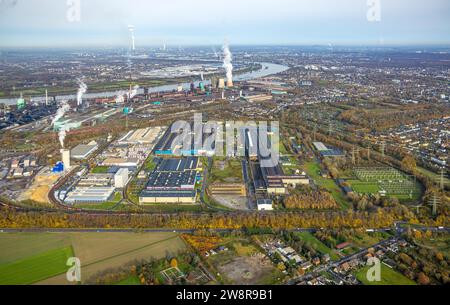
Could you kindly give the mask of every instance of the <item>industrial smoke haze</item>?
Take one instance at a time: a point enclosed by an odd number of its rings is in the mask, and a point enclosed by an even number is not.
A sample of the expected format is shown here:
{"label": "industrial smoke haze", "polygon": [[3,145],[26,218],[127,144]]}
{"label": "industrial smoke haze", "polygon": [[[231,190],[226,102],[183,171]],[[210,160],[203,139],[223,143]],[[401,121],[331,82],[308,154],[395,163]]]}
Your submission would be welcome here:
{"label": "industrial smoke haze", "polygon": [[128,95],[129,99],[131,99],[135,97],[137,95],[139,87],[138,85],[135,85],[131,91],[130,89],[129,96]]}
{"label": "industrial smoke haze", "polygon": [[122,104],[126,101],[125,100],[124,96],[130,96],[130,92],[128,91],[127,91],[122,90],[118,91],[115,99],[115,103],[118,104]]}
{"label": "industrial smoke haze", "polygon": [[[56,122],[63,118],[66,112],[70,110],[70,107],[66,100],[62,100],[64,101],[61,101],[60,105],[54,118],[52,121],[51,125],[54,126]],[[64,126],[61,126],[61,127],[58,134],[59,140],[60,143],[62,148],[64,148],[64,142],[66,135],[66,131]]]}
{"label": "industrial smoke haze", "polygon": [[129,31],[131,36],[132,48],[133,52],[135,49],[135,37],[134,33],[135,27],[133,25],[129,25],[128,28]]}
{"label": "industrial smoke haze", "polygon": [[81,79],[78,80],[79,88],[77,94],[77,104],[79,107],[82,103],[82,97],[86,92],[88,87],[87,86]]}
{"label": "industrial smoke haze", "polygon": [[232,55],[227,41],[225,41],[225,43],[223,47],[223,51],[224,57],[223,62],[223,66],[226,70],[227,84],[228,87],[232,87],[233,85],[233,74]]}

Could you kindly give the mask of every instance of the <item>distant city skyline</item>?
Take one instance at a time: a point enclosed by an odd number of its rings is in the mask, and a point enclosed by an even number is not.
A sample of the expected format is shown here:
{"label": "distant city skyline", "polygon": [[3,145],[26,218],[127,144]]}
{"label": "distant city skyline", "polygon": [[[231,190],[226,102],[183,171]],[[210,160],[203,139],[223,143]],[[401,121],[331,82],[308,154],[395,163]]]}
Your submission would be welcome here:
{"label": "distant city skyline", "polygon": [[232,45],[403,45],[450,44],[450,0],[430,0],[426,2],[418,0],[398,0],[394,1],[380,0],[380,8],[375,19],[368,17],[368,10],[375,9],[367,4],[377,0],[345,0],[341,1],[325,0],[245,0],[230,0],[219,2],[208,0],[185,1],[181,0],[168,0],[161,2],[130,0],[103,1],[99,0],[79,0],[81,10],[78,15],[70,15],[76,7],[77,0],[1,0],[0,5],[0,47],[108,47],[117,46],[126,47],[130,45],[130,34],[128,26],[133,24],[137,48],[147,46],[164,45],[170,46],[187,45],[220,45],[226,36]]}

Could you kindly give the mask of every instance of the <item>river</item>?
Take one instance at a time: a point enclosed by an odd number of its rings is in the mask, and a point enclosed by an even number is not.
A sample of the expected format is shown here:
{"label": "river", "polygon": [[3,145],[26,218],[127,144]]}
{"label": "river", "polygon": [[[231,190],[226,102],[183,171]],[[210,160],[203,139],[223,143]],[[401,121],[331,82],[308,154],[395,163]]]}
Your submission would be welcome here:
{"label": "river", "polygon": [[[282,65],[271,63],[258,63],[262,65],[262,69],[241,74],[234,77],[234,81],[243,81],[255,79],[272,75],[283,72],[289,69],[289,67]],[[185,90],[190,90],[190,83],[185,83],[175,84],[152,87],[149,87],[149,92],[167,92],[175,90],[181,85]],[[106,91],[108,92],[87,93],[83,95],[83,98],[89,99],[98,98],[107,98],[114,97],[118,95],[118,91]],[[76,94],[71,95],[62,95],[56,96],[57,101],[63,100],[67,100],[76,99]],[[0,103],[3,103],[7,105],[12,105],[16,104],[17,98],[11,99],[0,99]],[[41,97],[33,97],[32,100],[34,102],[41,102],[45,101],[45,97],[43,96]],[[143,94],[144,89],[139,87],[138,94]],[[205,85],[209,85],[210,81],[208,80],[204,80]],[[200,81],[193,82],[198,86]]]}

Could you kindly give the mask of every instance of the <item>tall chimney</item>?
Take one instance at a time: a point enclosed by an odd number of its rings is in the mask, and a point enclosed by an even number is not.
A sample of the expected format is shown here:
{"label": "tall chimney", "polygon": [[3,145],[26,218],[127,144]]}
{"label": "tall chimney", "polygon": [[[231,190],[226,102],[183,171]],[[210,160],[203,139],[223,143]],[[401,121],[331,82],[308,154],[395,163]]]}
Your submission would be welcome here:
{"label": "tall chimney", "polygon": [[62,157],[62,161],[64,165],[64,170],[66,171],[70,169],[71,168],[70,159],[70,150],[62,149],[61,151]]}

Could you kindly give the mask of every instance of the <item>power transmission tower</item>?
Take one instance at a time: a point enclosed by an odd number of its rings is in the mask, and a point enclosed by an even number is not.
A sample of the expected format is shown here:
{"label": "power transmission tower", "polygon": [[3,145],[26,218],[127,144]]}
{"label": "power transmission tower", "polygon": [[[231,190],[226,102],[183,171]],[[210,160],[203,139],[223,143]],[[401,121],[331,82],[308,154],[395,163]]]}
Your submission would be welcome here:
{"label": "power transmission tower", "polygon": [[432,215],[435,216],[436,216],[438,211],[437,210],[438,205],[440,204],[440,199],[435,195],[437,194],[434,194],[432,199],[430,200],[430,204],[432,207]]}
{"label": "power transmission tower", "polygon": [[386,143],[387,142],[383,141],[380,143],[381,149],[381,153],[383,158],[385,158],[385,153]]}
{"label": "power transmission tower", "polygon": [[328,131],[330,137],[333,132],[333,129],[332,122],[330,122],[329,124],[329,128]]}
{"label": "power transmission tower", "polygon": [[317,124],[314,124],[313,134],[314,142],[316,141],[316,136],[317,128]]}
{"label": "power transmission tower", "polygon": [[440,189],[443,190],[444,190],[445,186],[445,175],[444,168],[441,168],[439,180]]}
{"label": "power transmission tower", "polygon": [[356,162],[355,157],[355,148],[353,145],[352,152],[352,163],[354,166]]}
{"label": "power transmission tower", "polygon": [[420,205],[414,206],[413,207],[414,209],[415,207],[417,215],[421,214],[420,213],[420,209],[424,207],[425,206]]}

